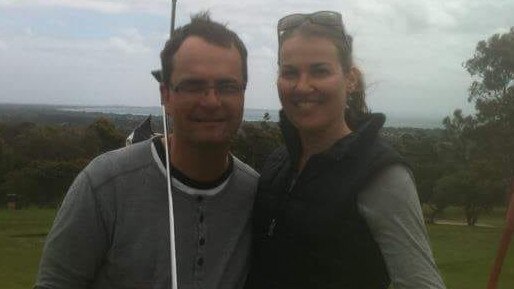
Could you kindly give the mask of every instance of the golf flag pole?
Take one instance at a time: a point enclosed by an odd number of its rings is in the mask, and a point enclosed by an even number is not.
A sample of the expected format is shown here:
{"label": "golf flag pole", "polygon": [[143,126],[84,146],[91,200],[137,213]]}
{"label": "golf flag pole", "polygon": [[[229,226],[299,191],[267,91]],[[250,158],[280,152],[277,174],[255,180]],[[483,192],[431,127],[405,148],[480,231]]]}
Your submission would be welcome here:
{"label": "golf flag pole", "polygon": [[[178,289],[177,274],[176,247],[175,236],[175,231],[174,212],[172,191],[170,167],[171,167],[169,147],[169,136],[168,132],[169,124],[165,106],[166,101],[161,95],[161,102],[162,118],[164,134],[165,155],[166,165],[166,175],[168,199],[169,211],[169,220],[170,242],[170,263],[171,289]],[[169,40],[172,39],[175,26],[176,4],[177,0],[172,0],[172,11]],[[161,83],[164,83],[162,71],[159,73]],[[152,74],[157,75],[153,71]]]}
{"label": "golf flag pole", "polygon": [[490,274],[487,289],[496,289],[498,281],[502,266],[510,244],[514,230],[514,180],[511,186],[510,197],[510,201],[507,212],[506,217],[506,224],[500,243],[495,261]]}
{"label": "golf flag pole", "polygon": [[172,36],[175,29],[175,24],[176,10],[176,6],[177,0],[172,0],[171,20],[170,31],[170,40]]}

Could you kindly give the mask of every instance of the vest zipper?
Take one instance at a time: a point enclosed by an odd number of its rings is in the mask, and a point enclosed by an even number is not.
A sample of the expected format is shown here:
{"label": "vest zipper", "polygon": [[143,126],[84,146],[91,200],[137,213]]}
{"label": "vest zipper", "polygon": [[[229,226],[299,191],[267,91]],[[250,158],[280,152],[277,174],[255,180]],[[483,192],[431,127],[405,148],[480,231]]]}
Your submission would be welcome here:
{"label": "vest zipper", "polygon": [[273,218],[270,223],[268,227],[267,234],[265,235],[269,238],[271,238],[273,236],[275,227],[276,227],[276,218]]}
{"label": "vest zipper", "polygon": [[[273,237],[274,233],[277,223],[277,218],[276,216],[272,218],[268,226],[267,232],[266,235],[269,238]],[[289,195],[293,188],[297,180],[297,177],[296,177],[294,178],[293,178],[288,188],[286,193],[286,197]],[[280,205],[281,209],[283,209],[285,205],[285,198],[283,198]],[[279,215],[277,211],[275,215]]]}

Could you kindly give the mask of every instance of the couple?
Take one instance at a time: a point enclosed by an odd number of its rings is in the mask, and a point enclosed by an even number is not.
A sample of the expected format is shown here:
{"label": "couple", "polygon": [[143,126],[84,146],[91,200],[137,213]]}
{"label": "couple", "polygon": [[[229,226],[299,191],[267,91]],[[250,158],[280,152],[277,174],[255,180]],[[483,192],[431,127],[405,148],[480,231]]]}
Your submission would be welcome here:
{"label": "couple", "polygon": [[[280,124],[286,145],[270,155],[261,176],[229,153],[230,142],[241,123],[247,77],[247,50],[237,35],[205,14],[194,15],[190,23],[176,30],[161,53],[163,79],[160,87],[166,110],[173,118],[173,133],[170,140],[177,260],[178,288],[283,288],[321,288],[386,289],[392,281],[394,288],[444,288],[431,253],[413,181],[407,166],[397,153],[379,139],[378,133],[384,122],[384,115],[369,113],[364,100],[362,76],[352,62],[352,38],[345,32],[341,16],[338,12],[323,11],[310,14],[294,14],[283,17],[278,23],[279,65],[277,84],[282,105]],[[80,174],[68,191],[46,241],[35,288],[170,288],[170,249],[169,215],[166,190],[164,146],[161,138],[154,138],[95,158]]]}

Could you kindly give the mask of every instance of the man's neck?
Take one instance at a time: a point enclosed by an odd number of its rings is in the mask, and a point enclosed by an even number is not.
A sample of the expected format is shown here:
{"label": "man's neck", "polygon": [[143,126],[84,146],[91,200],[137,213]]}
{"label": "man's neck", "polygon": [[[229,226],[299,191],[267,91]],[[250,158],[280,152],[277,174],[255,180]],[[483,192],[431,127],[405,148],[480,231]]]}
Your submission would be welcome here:
{"label": "man's neck", "polygon": [[168,144],[170,147],[171,157],[170,155],[171,162],[174,166],[189,178],[195,181],[202,182],[209,182],[218,180],[228,168],[229,164],[229,145],[223,146],[198,146],[178,140],[172,135],[170,135]]}

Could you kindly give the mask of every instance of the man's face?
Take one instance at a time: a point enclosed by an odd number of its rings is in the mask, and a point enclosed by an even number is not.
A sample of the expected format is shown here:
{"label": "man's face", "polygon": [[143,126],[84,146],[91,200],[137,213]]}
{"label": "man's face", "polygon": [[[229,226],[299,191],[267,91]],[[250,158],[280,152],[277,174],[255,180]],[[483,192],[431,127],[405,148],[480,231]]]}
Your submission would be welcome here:
{"label": "man's face", "polygon": [[242,72],[242,62],[239,52],[235,47],[225,48],[211,44],[199,37],[191,36],[184,41],[174,56],[173,68],[170,80],[170,87],[161,86],[161,92],[165,100],[165,107],[168,114],[172,116],[173,122],[173,133],[176,140],[183,141],[196,146],[208,145],[212,146],[228,144],[240,125],[242,118],[244,102],[244,94]]}

